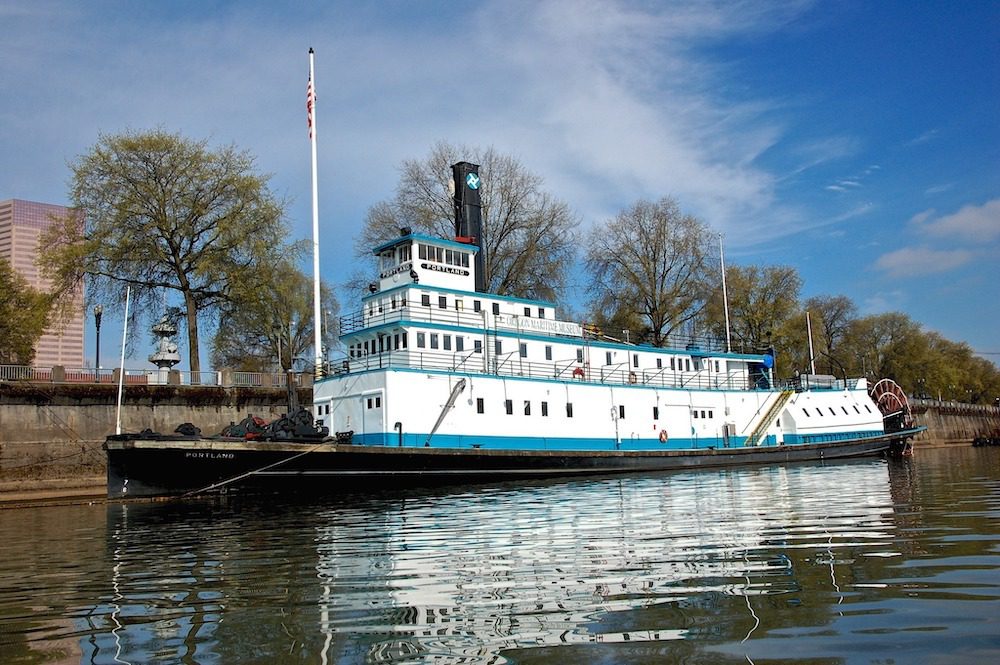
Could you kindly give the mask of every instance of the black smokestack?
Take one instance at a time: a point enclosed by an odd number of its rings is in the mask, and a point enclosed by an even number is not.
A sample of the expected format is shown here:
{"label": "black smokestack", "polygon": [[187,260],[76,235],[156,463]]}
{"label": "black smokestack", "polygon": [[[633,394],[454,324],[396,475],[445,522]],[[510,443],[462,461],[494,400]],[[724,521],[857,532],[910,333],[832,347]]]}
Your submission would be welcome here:
{"label": "black smokestack", "polygon": [[474,245],[480,249],[475,258],[475,267],[476,271],[475,288],[477,292],[485,292],[485,257],[482,239],[482,216],[480,190],[481,183],[478,171],[479,166],[468,162],[460,162],[452,165],[454,184],[455,232],[456,241]]}

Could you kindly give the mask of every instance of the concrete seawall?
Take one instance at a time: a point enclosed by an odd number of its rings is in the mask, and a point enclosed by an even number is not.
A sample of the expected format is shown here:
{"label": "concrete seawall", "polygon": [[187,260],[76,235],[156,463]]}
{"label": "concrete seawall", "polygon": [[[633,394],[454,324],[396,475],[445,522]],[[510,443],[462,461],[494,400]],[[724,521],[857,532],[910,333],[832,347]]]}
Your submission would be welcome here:
{"label": "concrete seawall", "polygon": [[969,445],[977,437],[1000,437],[1000,408],[994,406],[978,405],[944,401],[915,399],[910,402],[912,412],[918,424],[927,426],[928,430],[914,439],[915,445]]}
{"label": "concrete seawall", "polygon": [[[101,447],[106,437],[115,432],[117,387],[112,385],[73,385],[0,382],[0,501],[3,494],[40,490],[61,491],[77,487],[103,486],[106,470],[104,453]],[[147,428],[164,433],[172,433],[178,425],[189,421],[207,434],[216,434],[232,422],[238,422],[251,413],[267,420],[274,419],[287,411],[286,389],[200,387],[186,386],[131,386],[126,389],[122,410],[122,431],[138,432]],[[312,392],[311,388],[298,390],[300,404],[311,404]]]}

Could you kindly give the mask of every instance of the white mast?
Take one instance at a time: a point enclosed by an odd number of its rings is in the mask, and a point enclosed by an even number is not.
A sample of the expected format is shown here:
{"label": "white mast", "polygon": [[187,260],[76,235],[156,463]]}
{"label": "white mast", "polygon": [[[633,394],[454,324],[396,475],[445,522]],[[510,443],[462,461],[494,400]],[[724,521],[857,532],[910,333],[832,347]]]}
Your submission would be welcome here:
{"label": "white mast", "polygon": [[121,348],[121,359],[119,367],[119,381],[117,398],[116,421],[116,434],[122,434],[121,417],[121,413],[123,390],[123,384],[125,372],[124,362],[128,328],[128,321],[130,298],[130,284],[127,285],[125,308],[124,313],[124,321],[123,334]]}
{"label": "white mast", "polygon": [[722,275],[722,283],[724,303],[726,338],[726,349],[727,353],[731,353],[731,343],[730,320],[725,267],[723,245],[723,237],[721,233],[719,234],[720,254],[720,259]]}
{"label": "white mast", "polygon": [[316,120],[315,112],[316,100],[314,80],[314,49],[309,48],[309,77],[307,93],[307,105],[309,132],[311,147],[312,185],[312,215],[314,291],[313,295],[314,305],[314,344],[315,352],[314,377],[319,378],[322,373],[322,346],[321,309],[319,263],[319,235],[317,167]]}
{"label": "white mast", "polygon": [[806,315],[807,331],[809,344],[810,366],[811,374],[816,375],[815,362],[815,355],[814,351],[812,333],[810,315],[808,311],[806,311]]}

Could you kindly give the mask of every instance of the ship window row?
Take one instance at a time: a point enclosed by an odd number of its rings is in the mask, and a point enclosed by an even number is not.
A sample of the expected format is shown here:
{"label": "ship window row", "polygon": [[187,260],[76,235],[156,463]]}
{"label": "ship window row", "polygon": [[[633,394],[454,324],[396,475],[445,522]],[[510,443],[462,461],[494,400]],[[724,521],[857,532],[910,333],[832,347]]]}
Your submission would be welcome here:
{"label": "ship window row", "polygon": [[404,244],[395,248],[384,250],[379,255],[380,270],[386,270],[410,261],[412,257],[412,252],[410,244]]}
{"label": "ship window row", "polygon": [[374,397],[368,397],[366,401],[366,408],[369,409],[377,408],[381,408],[381,396],[376,396]]}
{"label": "ship window row", "polygon": [[692,417],[695,419],[709,419],[714,418],[713,410],[697,409],[692,409]]}
{"label": "ship window row", "polygon": [[[524,416],[529,416],[532,414],[532,404],[530,400],[523,400],[521,407]],[[507,415],[514,415],[514,400],[508,399],[504,401],[504,409]],[[549,417],[549,404],[546,400],[539,403],[541,417]],[[477,398],[476,407],[477,405],[477,413],[481,414],[485,414],[485,404],[483,398]],[[567,417],[573,417],[573,408],[572,403],[566,403],[566,409]]]}
{"label": "ship window row", "polygon": [[[457,335],[453,336],[449,334],[416,332],[416,348],[429,348],[433,350],[444,350],[449,351],[464,352],[466,348],[466,337]],[[482,340],[473,340],[473,351],[476,353],[482,353]]]}
{"label": "ship window row", "polygon": [[470,253],[459,250],[449,249],[421,243],[418,243],[418,256],[420,260],[434,261],[434,262],[463,267],[469,267],[470,263]]}
{"label": "ship window row", "polygon": [[403,332],[390,335],[379,335],[377,339],[370,339],[350,345],[348,351],[349,357],[356,358],[368,355],[395,350],[408,349],[408,333]]}
{"label": "ship window row", "polygon": [[[816,407],[815,410],[818,416],[821,417],[825,416],[821,407]],[[833,407],[827,407],[831,415],[836,417],[837,414]],[[812,415],[807,408],[803,407],[802,410],[804,414],[808,417]],[[864,407],[868,413],[873,413],[873,412],[869,405],[864,405]],[[857,405],[852,405],[855,411],[859,414],[861,414],[861,412]],[[845,415],[849,415],[849,413],[846,409],[846,407],[840,406]]]}

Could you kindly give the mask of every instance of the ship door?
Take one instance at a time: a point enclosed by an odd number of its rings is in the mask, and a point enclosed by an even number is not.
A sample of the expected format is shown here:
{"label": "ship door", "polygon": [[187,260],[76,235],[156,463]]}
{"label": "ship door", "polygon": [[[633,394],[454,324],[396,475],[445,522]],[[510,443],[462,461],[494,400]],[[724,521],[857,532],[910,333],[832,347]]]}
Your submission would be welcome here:
{"label": "ship door", "polygon": [[362,441],[367,445],[386,445],[386,438],[384,422],[384,396],[381,390],[362,394],[361,398],[362,420],[363,424]]}

